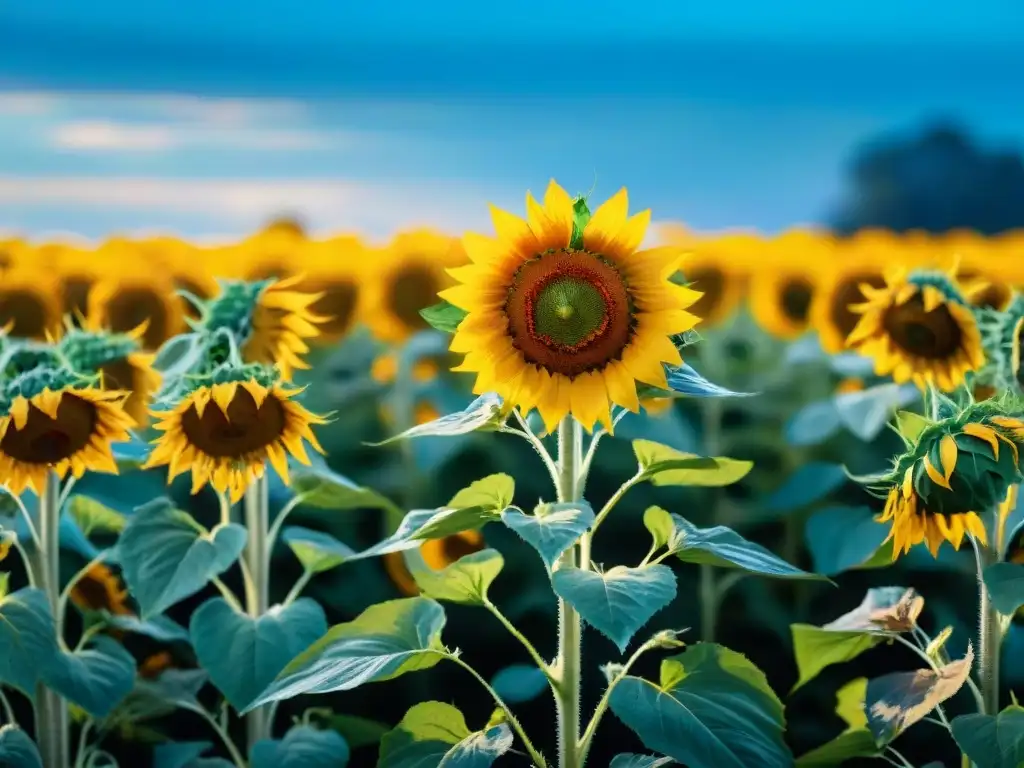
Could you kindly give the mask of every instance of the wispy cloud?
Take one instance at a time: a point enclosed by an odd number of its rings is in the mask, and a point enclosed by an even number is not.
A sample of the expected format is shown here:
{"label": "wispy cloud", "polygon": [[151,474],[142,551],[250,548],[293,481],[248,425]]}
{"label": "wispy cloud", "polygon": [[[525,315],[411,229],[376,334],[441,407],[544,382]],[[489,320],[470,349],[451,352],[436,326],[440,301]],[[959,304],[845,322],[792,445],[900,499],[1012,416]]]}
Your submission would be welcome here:
{"label": "wispy cloud", "polygon": [[340,145],[353,145],[359,140],[353,135],[335,131],[321,131],[302,129],[271,129],[221,126],[183,125],[164,123],[133,123],[104,120],[84,120],[57,124],[50,133],[49,142],[54,149],[70,151],[149,152],[168,151],[184,148],[227,148],[243,150],[280,151],[303,151],[336,148]]}

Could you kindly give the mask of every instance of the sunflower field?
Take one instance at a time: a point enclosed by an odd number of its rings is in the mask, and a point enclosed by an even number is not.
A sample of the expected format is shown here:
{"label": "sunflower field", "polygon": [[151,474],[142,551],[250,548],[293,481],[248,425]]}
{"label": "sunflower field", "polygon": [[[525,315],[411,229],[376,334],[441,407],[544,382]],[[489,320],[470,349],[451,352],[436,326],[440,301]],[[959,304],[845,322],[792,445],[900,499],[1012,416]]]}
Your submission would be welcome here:
{"label": "sunflower field", "polygon": [[35,768],[346,768],[606,767],[770,768],[874,765],[1015,768],[1024,764],[1024,714],[1014,690],[1024,684],[1024,380],[1024,234],[860,232],[844,239],[816,229],[707,235],[673,224],[650,230],[650,212],[630,213],[625,189],[603,201],[571,196],[553,180],[539,200],[528,194],[521,214],[492,208],[493,232],[460,236],[413,229],[376,245],[349,234],[317,240],[283,219],[235,245],[201,245],[174,238],[112,238],[98,245],[10,240],[0,245],[0,766]]}

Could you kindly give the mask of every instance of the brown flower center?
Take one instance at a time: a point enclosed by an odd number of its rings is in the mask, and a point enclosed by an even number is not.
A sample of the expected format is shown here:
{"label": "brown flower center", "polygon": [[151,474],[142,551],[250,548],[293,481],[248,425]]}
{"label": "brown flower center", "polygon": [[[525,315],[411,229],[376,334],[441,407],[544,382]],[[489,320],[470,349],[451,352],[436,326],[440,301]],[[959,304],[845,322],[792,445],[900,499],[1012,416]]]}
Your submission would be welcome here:
{"label": "brown flower center", "polygon": [[830,311],[830,319],[832,323],[845,339],[855,328],[861,316],[850,309],[850,305],[857,304],[864,301],[864,297],[859,285],[864,283],[877,288],[885,287],[885,279],[877,273],[860,273],[844,278],[834,289]]}
{"label": "brown flower center", "polygon": [[28,416],[23,428],[19,430],[11,423],[0,443],[0,452],[16,460],[27,463],[48,465],[58,463],[73,456],[87,445],[95,433],[98,419],[96,406],[91,402],[69,393],[64,393],[57,411],[57,419],[52,418],[33,405],[29,406]]}
{"label": "brown flower center", "polygon": [[[974,295],[972,302],[974,306],[1003,310],[1007,307],[1013,296],[1013,289],[1007,284],[986,279],[987,287]],[[958,280],[963,283],[971,283],[983,276],[975,270],[960,270]]]}
{"label": "brown flower center", "polygon": [[560,250],[545,253],[521,265],[517,271],[505,305],[509,333],[515,346],[529,363],[543,367],[550,372],[572,377],[593,370],[600,370],[611,361],[619,358],[632,336],[634,323],[630,296],[625,279],[612,264],[600,256],[583,251]]}
{"label": "brown flower center", "polygon": [[918,293],[901,305],[891,307],[885,311],[883,318],[883,326],[894,343],[908,354],[932,360],[944,360],[954,356],[961,346],[962,334],[960,327],[947,306],[941,305],[929,312],[925,311],[922,295]]}
{"label": "brown flower center", "polygon": [[782,312],[786,318],[796,323],[807,323],[813,293],[813,284],[805,278],[799,277],[790,278],[783,286],[780,296],[780,301]]}
{"label": "brown flower center", "polygon": [[324,334],[340,336],[348,331],[354,319],[358,296],[358,286],[355,282],[344,281],[310,286],[310,292],[321,292],[325,293],[312,307],[313,312],[330,318],[324,323],[318,325]]}
{"label": "brown flower center", "polygon": [[286,427],[286,416],[282,403],[273,395],[268,395],[259,408],[250,393],[239,386],[227,409],[227,415],[213,402],[208,403],[200,417],[193,405],[182,416],[182,428],[190,443],[207,455],[217,458],[241,459],[251,453],[263,450],[281,437]]}
{"label": "brown flower center", "polygon": [[114,390],[122,390],[130,393],[124,404],[124,410],[138,423],[144,422],[146,418],[146,397],[148,393],[139,390],[143,380],[141,373],[126,357],[113,360],[99,367],[103,377],[103,389]]}
{"label": "brown flower center", "polygon": [[61,288],[63,313],[68,314],[77,314],[86,315],[88,307],[88,296],[93,284],[92,280],[83,276],[71,276],[64,280]]}
{"label": "brown flower center", "polygon": [[127,609],[123,602],[123,595],[118,577],[105,565],[100,564],[90,569],[86,574],[77,581],[71,593],[72,602],[81,609],[95,611],[106,610],[115,615],[127,613]]}
{"label": "brown flower center", "polygon": [[459,534],[447,537],[442,541],[442,548],[443,556],[447,563],[452,563],[467,555],[482,551],[484,547],[483,537],[477,531],[468,531]]}
{"label": "brown flower center", "polygon": [[708,266],[691,269],[684,269],[684,274],[691,287],[695,290],[701,292],[701,297],[687,310],[699,317],[714,317],[719,306],[724,297],[726,282],[726,276],[719,268]]}
{"label": "brown flower center", "polygon": [[29,290],[15,289],[0,293],[0,327],[6,326],[9,322],[14,321],[11,335],[31,338],[44,338],[48,319],[45,305],[36,294]]}
{"label": "brown flower center", "polygon": [[396,317],[410,330],[421,330],[427,328],[428,324],[420,314],[421,310],[437,302],[437,293],[440,288],[436,273],[429,267],[422,264],[408,264],[392,277],[387,302],[390,312]]}
{"label": "brown flower center", "polygon": [[131,287],[119,291],[107,302],[106,313],[111,329],[116,332],[129,332],[148,320],[149,323],[142,339],[144,347],[148,349],[156,349],[168,336],[170,322],[167,313],[167,306],[161,295],[146,287]]}

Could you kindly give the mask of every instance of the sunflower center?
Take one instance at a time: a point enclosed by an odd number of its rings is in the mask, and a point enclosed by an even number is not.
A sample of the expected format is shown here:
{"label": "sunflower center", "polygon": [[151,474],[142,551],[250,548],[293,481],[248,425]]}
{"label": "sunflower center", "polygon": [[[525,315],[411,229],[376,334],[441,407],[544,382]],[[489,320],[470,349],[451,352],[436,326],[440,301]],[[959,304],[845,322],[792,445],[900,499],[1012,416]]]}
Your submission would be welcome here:
{"label": "sunflower center", "polygon": [[253,452],[259,451],[276,442],[284,433],[286,426],[286,416],[282,402],[270,394],[259,407],[250,393],[240,386],[228,406],[226,415],[214,402],[208,403],[200,418],[194,406],[188,409],[182,416],[182,429],[189,442],[205,454],[211,457],[241,459]]}
{"label": "sunflower center", "polygon": [[148,320],[149,322],[142,340],[146,349],[156,349],[168,336],[169,320],[165,303],[161,296],[150,289],[140,287],[121,290],[112,297],[107,306],[107,313],[112,330],[116,332],[129,332]]}
{"label": "sunflower center", "polygon": [[64,393],[57,411],[57,419],[52,418],[31,404],[23,429],[17,430],[12,423],[0,441],[0,452],[18,461],[27,463],[48,465],[58,463],[71,457],[87,446],[95,431],[97,423],[97,413],[95,405],[70,393]]}
{"label": "sunflower center", "polygon": [[442,545],[443,557],[447,563],[452,563],[465,556],[481,551],[484,547],[482,538],[478,532],[473,531],[447,537],[443,541]]}
{"label": "sunflower center", "polygon": [[684,275],[695,291],[700,291],[702,295],[694,304],[689,307],[688,311],[699,317],[713,317],[717,308],[722,300],[726,284],[726,278],[722,271],[714,267],[702,267],[689,270],[684,268]]}
{"label": "sunflower center", "polygon": [[850,309],[850,305],[857,304],[864,301],[864,297],[859,285],[864,283],[876,288],[881,288],[885,286],[885,279],[877,273],[859,273],[848,277],[838,284],[835,290],[831,306],[830,317],[832,323],[844,338],[848,337],[856,326],[861,316]]}
{"label": "sunflower center", "polygon": [[960,347],[962,339],[962,333],[960,327],[946,306],[941,305],[929,312],[925,311],[922,295],[918,293],[905,303],[886,310],[883,320],[883,326],[896,345],[911,355],[936,360],[944,360],[955,354]]}
{"label": "sunflower center", "polygon": [[388,301],[389,310],[408,328],[418,330],[427,328],[428,324],[420,314],[420,310],[430,306],[437,301],[437,293],[440,287],[435,274],[430,268],[422,265],[407,265],[392,278]]}
{"label": "sunflower center", "polygon": [[625,280],[615,267],[600,256],[583,251],[562,250],[548,252],[523,264],[517,271],[505,305],[509,331],[514,345],[529,363],[540,366],[550,372],[572,377],[588,371],[601,369],[611,361],[619,358],[632,336],[634,322],[629,291]]}
{"label": "sunflower center", "polygon": [[[972,305],[999,310],[1005,309],[1013,295],[1012,289],[1006,284],[986,280],[987,284],[984,289],[974,295]],[[959,282],[969,283],[983,276],[975,270],[960,270],[958,277]]]}
{"label": "sunflower center", "polygon": [[803,278],[793,278],[784,285],[781,294],[781,308],[783,313],[789,320],[800,323],[807,321],[813,293],[813,285],[810,281]]}
{"label": "sunflower center", "polygon": [[323,291],[324,295],[312,306],[313,311],[329,318],[326,322],[319,325],[323,333],[330,335],[342,335],[348,330],[354,317],[358,296],[358,286],[352,282],[336,282],[316,287],[314,291]]}
{"label": "sunflower center", "polygon": [[88,306],[88,294],[94,282],[86,277],[69,277],[62,283],[62,304],[64,313],[79,313],[84,316],[87,312]]}
{"label": "sunflower center", "polygon": [[45,307],[37,295],[30,291],[17,289],[0,293],[0,328],[13,320],[14,324],[11,334],[15,336],[34,338],[44,337],[47,323],[47,315]]}

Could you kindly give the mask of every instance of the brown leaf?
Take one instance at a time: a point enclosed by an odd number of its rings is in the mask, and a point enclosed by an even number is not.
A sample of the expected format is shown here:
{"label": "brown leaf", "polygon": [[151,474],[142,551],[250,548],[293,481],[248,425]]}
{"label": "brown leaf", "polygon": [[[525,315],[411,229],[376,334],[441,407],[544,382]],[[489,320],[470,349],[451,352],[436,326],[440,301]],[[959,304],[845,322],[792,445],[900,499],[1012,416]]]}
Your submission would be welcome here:
{"label": "brown leaf", "polygon": [[903,632],[912,629],[924,606],[924,599],[911,588],[895,587],[882,587],[868,590],[861,604],[856,608],[828,624],[824,625],[823,629],[837,631],[861,631],[865,632],[882,631]]}

